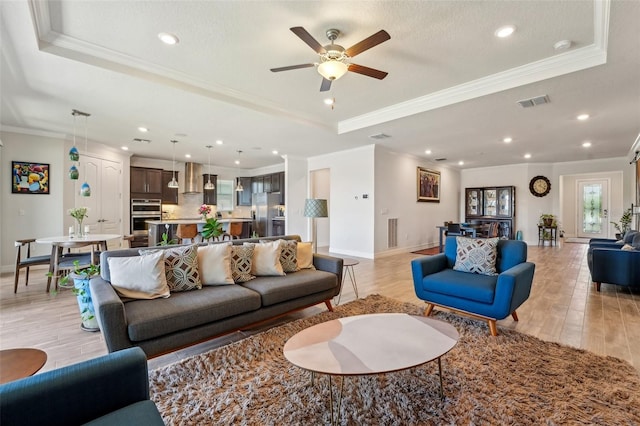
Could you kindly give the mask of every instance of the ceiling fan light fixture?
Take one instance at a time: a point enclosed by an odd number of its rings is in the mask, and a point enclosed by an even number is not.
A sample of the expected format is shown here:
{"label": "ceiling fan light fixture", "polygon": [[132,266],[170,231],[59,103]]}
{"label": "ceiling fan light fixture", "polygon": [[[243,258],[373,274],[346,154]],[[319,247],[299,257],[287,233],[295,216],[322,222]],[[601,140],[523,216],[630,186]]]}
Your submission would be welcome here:
{"label": "ceiling fan light fixture", "polygon": [[348,66],[343,62],[336,60],[328,60],[318,65],[317,69],[320,75],[321,75],[326,79],[331,81],[336,80],[343,76],[348,70]]}

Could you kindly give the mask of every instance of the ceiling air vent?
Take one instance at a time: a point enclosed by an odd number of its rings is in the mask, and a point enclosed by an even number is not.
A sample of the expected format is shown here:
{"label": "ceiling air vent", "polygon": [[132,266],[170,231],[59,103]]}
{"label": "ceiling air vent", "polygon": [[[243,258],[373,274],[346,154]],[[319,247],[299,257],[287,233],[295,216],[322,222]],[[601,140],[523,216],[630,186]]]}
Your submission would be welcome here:
{"label": "ceiling air vent", "polygon": [[439,162],[443,161],[445,161],[448,159],[446,158],[437,158],[434,160]]}
{"label": "ceiling air vent", "polygon": [[532,98],[521,100],[517,102],[521,106],[524,108],[534,107],[535,106],[548,103],[550,102],[548,95],[543,95]]}
{"label": "ceiling air vent", "polygon": [[148,139],[134,138],[133,141],[136,142],[140,142],[149,143],[152,141]]}
{"label": "ceiling air vent", "polygon": [[373,139],[380,140],[388,138],[392,137],[391,136],[383,133],[377,133],[379,134],[370,135],[369,138]]}

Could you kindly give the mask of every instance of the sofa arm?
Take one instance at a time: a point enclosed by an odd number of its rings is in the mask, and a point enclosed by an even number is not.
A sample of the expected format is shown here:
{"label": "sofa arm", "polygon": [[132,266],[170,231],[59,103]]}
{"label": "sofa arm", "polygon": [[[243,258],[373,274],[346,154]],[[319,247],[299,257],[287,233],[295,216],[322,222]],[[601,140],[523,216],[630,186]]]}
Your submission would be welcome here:
{"label": "sofa arm", "polygon": [[127,328],[128,325],[124,308],[124,304],[110,283],[100,278],[95,278],[90,281],[91,294],[97,320],[101,330],[109,352],[113,352],[134,346],[128,337]]}
{"label": "sofa arm", "polygon": [[640,287],[640,251],[634,250],[626,250],[606,248],[594,248],[592,251],[592,265],[591,272],[593,281],[596,282]]}
{"label": "sofa arm", "polygon": [[494,299],[494,306],[502,310],[496,315],[496,319],[502,319],[507,317],[529,298],[532,285],[535,268],[535,264],[528,262],[523,262],[501,273],[498,277]]}
{"label": "sofa arm", "polygon": [[320,254],[313,254],[313,265],[317,270],[321,270],[327,272],[334,273],[337,277],[337,283],[340,287],[342,282],[343,268],[343,259],[336,257]]}
{"label": "sofa arm", "polygon": [[125,350],[19,380],[0,385],[0,425],[77,425],[85,423],[132,404],[141,401],[149,400],[149,385],[146,355],[139,347]]}

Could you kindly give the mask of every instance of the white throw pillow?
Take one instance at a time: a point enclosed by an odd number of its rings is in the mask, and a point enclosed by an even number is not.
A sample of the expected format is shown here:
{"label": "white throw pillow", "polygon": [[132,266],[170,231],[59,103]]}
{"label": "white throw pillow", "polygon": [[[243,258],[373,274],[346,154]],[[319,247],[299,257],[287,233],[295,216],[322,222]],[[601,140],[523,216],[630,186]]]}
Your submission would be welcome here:
{"label": "white throw pillow", "polygon": [[313,257],[312,242],[297,242],[297,261],[299,269],[315,269],[313,262]]}
{"label": "white throw pillow", "polygon": [[108,258],[108,262],[110,271],[111,284],[120,296],[136,299],[145,299],[166,298],[170,296],[170,290],[166,279],[164,263],[164,254],[161,250],[157,252],[142,256],[124,257],[112,257]]}
{"label": "white throw pillow", "polygon": [[200,277],[203,285],[221,285],[234,284],[231,267],[231,243],[215,244],[198,247],[198,263],[200,271]]}
{"label": "white throw pillow", "polygon": [[629,244],[624,244],[622,248],[621,246],[621,250],[630,251],[631,251],[635,250],[633,246]]}
{"label": "white throw pillow", "polygon": [[457,246],[456,253],[456,260],[453,269],[458,271],[488,275],[497,275],[496,267],[498,238],[475,239],[464,237],[456,237],[456,242]]}
{"label": "white throw pillow", "polygon": [[253,245],[254,249],[251,268],[251,274],[257,276],[278,276],[285,275],[280,261],[281,247],[279,240],[270,242],[256,244],[252,243],[244,243],[244,245]]}

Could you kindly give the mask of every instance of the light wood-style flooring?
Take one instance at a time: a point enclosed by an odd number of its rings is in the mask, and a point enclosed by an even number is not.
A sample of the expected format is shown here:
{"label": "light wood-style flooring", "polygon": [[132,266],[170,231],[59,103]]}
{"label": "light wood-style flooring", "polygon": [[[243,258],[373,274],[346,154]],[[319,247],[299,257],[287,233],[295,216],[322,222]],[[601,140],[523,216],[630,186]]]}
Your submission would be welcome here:
{"label": "light wood-style flooring", "polygon": [[[627,288],[604,284],[599,294],[591,283],[586,261],[587,244],[560,242],[557,247],[529,247],[529,260],[537,264],[531,298],[517,311],[520,321],[516,323],[510,317],[499,322],[499,326],[511,328],[547,340],[561,343],[626,360],[640,371],[640,291],[630,292]],[[37,347],[47,352],[48,360],[42,372],[108,353],[101,334],[82,331],[79,325],[79,311],[74,295],[68,290],[62,290],[57,295],[45,294],[46,268],[32,268],[29,286],[25,287],[22,273],[17,295],[13,293],[13,273],[0,275],[0,349],[20,347]],[[376,293],[399,300],[422,304],[414,294],[409,262],[420,255],[404,253],[372,260],[358,259],[360,263],[354,267],[360,298]],[[172,363],[188,356],[243,338],[260,330],[254,329],[233,334],[150,360],[150,369]],[[326,308],[319,305],[279,320],[275,323],[312,315]],[[353,300],[355,296],[348,278],[344,284],[341,304]]]}

